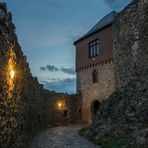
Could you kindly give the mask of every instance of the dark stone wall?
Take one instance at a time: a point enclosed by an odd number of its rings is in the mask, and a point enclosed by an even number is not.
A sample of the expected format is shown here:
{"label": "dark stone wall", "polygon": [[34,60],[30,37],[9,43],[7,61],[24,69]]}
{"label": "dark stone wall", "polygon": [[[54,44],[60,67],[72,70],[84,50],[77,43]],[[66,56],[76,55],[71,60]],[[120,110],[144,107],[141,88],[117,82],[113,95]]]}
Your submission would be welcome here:
{"label": "dark stone wall", "polygon": [[[15,33],[15,27],[11,20],[12,18],[11,14],[7,13],[6,4],[0,4],[0,49],[0,89],[0,147],[5,148],[9,148],[9,147],[13,148],[22,147],[27,137],[27,135],[47,126],[48,122],[48,118],[46,117],[44,113],[46,106],[46,98],[44,98],[44,93],[42,85],[39,84],[36,78],[34,78],[30,72],[29,65],[26,61],[26,57],[24,56],[20,46],[17,41],[17,37]],[[15,73],[14,78],[11,78],[10,73],[13,69]],[[39,120],[39,116],[40,114],[40,122]]]}
{"label": "dark stone wall", "polygon": [[113,41],[113,51],[115,70],[115,75],[117,86],[120,87],[127,84],[130,80],[138,76],[140,72],[144,72],[148,70],[148,18],[148,0],[134,0],[133,2],[117,15],[117,16],[114,27],[114,31],[113,36],[114,34]]}
{"label": "dark stone wall", "polygon": [[[148,97],[148,0],[135,0],[122,11],[117,16],[114,27],[113,46],[113,57],[116,77],[116,82],[118,87],[109,98],[102,103],[98,111],[97,118],[94,124],[92,124],[86,133],[87,138],[92,141],[96,141],[103,138],[102,146],[106,142],[110,143],[108,139],[112,138],[112,141],[116,141],[107,147],[112,147],[117,146],[117,138],[123,141],[122,137],[126,137],[126,142],[121,143],[120,147],[147,147],[148,145]],[[101,144],[100,140],[98,144]]]}
{"label": "dark stone wall", "polygon": [[[21,148],[24,144],[30,134],[37,132],[39,130],[52,125],[59,125],[66,124],[77,121],[81,119],[81,115],[78,111],[81,107],[81,98],[76,95],[59,94],[55,92],[51,92],[43,89],[43,85],[39,84],[37,78],[33,77],[30,71],[29,65],[27,62],[26,56],[23,53],[19,44],[18,45],[17,37],[15,33],[15,27],[12,21],[12,17],[11,13],[7,12],[6,4],[0,2],[0,148]],[[55,106],[58,99],[62,100],[65,104],[60,110],[55,110]],[[14,69],[15,74],[13,78],[9,75]],[[65,109],[65,112],[61,111]],[[68,113],[66,112],[68,109]]]}
{"label": "dark stone wall", "polygon": [[[49,97],[50,95],[50,99],[48,101],[48,106],[49,112],[48,110],[49,123],[52,125],[65,125],[71,123],[78,123],[81,119],[81,95],[75,95],[61,94],[57,94],[53,92],[51,92],[47,91]],[[61,107],[59,107],[58,103],[61,103]]]}

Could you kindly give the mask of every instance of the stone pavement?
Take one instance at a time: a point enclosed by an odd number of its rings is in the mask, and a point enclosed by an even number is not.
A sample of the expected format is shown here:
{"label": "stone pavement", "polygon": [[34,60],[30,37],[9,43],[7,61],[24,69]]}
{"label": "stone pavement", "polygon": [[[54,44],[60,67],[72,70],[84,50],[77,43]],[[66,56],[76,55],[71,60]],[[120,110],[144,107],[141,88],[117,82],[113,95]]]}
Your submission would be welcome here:
{"label": "stone pavement", "polygon": [[93,144],[88,141],[84,138],[80,136],[79,135],[78,133],[79,129],[83,127],[82,125],[68,125],[70,126],[56,127],[52,128],[47,130],[47,131],[41,133],[36,137],[34,138],[32,143],[31,144],[30,148],[99,148],[99,146]]}

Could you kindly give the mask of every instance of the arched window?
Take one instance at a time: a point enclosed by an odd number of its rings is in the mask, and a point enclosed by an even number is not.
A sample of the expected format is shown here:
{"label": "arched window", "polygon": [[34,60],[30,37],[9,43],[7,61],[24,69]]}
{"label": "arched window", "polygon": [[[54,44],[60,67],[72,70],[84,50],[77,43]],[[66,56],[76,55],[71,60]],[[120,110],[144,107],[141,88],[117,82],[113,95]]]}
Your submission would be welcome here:
{"label": "arched window", "polygon": [[97,83],[99,80],[99,75],[97,71],[98,70],[94,70],[93,73],[93,83]]}

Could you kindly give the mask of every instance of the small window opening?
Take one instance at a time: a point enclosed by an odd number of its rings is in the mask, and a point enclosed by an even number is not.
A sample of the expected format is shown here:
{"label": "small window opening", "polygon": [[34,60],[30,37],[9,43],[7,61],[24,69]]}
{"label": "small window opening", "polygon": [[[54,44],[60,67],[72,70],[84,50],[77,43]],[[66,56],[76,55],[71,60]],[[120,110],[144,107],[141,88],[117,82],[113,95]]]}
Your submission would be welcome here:
{"label": "small window opening", "polygon": [[68,110],[64,110],[63,113],[63,118],[67,118],[69,113],[69,111]]}
{"label": "small window opening", "polygon": [[97,83],[99,80],[99,75],[97,71],[98,70],[94,70],[93,73],[93,83]]}
{"label": "small window opening", "polygon": [[81,107],[78,111],[79,115],[81,115],[82,109],[81,111]]}

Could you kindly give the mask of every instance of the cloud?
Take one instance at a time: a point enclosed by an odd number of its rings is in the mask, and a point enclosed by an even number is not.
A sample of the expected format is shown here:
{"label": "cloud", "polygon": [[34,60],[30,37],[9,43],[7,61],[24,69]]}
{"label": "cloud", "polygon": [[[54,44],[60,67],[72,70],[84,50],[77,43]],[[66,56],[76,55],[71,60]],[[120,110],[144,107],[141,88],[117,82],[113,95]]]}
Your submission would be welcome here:
{"label": "cloud", "polygon": [[62,67],[60,70],[65,73],[73,75],[75,74],[75,69],[73,68],[66,68]]}
{"label": "cloud", "polygon": [[43,71],[50,71],[51,72],[58,71],[58,68],[53,65],[47,65],[44,67],[40,67],[40,70]]}
{"label": "cloud", "polygon": [[52,81],[53,80],[45,81],[41,81],[41,83],[43,83],[45,88],[51,90],[57,91],[58,92],[62,92],[66,93],[67,92],[71,94],[76,92],[75,87],[76,89],[76,78],[68,78],[64,79],[61,80],[59,79]]}
{"label": "cloud", "polygon": [[61,72],[72,75],[75,75],[75,69],[73,68],[64,68],[66,67],[57,68],[56,66],[52,65],[47,65],[44,67],[45,66],[40,67],[40,70],[43,71],[56,72]]}
{"label": "cloud", "polygon": [[44,81],[44,80],[40,82],[43,84],[51,83],[57,81],[56,79],[52,78],[53,79],[48,79],[48,81]]}

